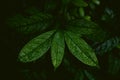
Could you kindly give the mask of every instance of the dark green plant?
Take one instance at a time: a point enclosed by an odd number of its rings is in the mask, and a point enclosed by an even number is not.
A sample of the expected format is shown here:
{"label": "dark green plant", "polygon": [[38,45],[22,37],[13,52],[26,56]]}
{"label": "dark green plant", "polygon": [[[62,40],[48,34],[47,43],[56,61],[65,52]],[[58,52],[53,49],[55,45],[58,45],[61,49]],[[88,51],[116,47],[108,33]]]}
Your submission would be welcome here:
{"label": "dark green plant", "polygon": [[[111,38],[111,33],[107,31],[102,27],[94,21],[94,12],[96,8],[96,7],[100,5],[100,1],[98,0],[57,0],[59,1],[53,0],[46,0],[41,3],[40,9],[37,7],[27,8],[22,14],[18,14],[7,20],[9,26],[14,29],[20,33],[24,35],[28,35],[32,36],[33,39],[31,40],[27,43],[25,45],[20,52],[18,57],[20,61],[25,63],[28,62],[34,62],[40,58],[46,53],[50,51],[51,55],[51,61],[55,69],[57,69],[62,63],[66,66],[70,66],[70,62],[66,59],[66,54],[70,52],[73,56],[83,63],[92,67],[96,67],[100,68],[99,60],[97,59],[96,55],[101,56],[105,55],[105,53],[110,52],[116,48],[119,49],[119,37]],[[75,73],[76,71],[76,75],[74,79],[75,80],[84,80],[85,75],[86,76],[88,80],[96,80],[96,79],[92,73],[87,70],[78,70],[78,73],[77,70],[73,67],[72,66],[73,71],[71,72]],[[107,54],[110,55],[109,59],[109,67],[108,72],[112,74],[119,72],[120,68],[119,59],[117,58],[113,58],[113,56],[111,56],[111,54]],[[111,19],[114,17],[113,12],[110,13],[107,9],[107,14],[102,15],[100,18],[103,21],[109,22],[108,18],[109,19]],[[110,65],[110,64],[114,64],[115,65]],[[117,69],[116,67],[117,64]],[[71,66],[70,68],[71,71]]]}

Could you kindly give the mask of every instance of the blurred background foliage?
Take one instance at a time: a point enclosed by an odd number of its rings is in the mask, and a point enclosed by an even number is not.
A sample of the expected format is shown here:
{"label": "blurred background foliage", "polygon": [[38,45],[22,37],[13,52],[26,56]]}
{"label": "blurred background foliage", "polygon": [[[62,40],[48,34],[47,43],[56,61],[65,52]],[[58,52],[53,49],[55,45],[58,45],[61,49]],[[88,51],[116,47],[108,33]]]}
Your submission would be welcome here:
{"label": "blurred background foliage", "polygon": [[[1,71],[2,75],[1,76],[2,80],[6,80],[10,79],[15,80],[120,80],[120,28],[120,15],[119,0],[100,0],[100,5],[99,2],[94,2],[98,0],[84,0],[87,3],[79,2],[82,3],[80,7],[80,15],[83,19],[83,15],[85,20],[91,20],[95,22],[101,27],[104,32],[95,30],[97,34],[85,36],[82,37],[87,40],[88,43],[92,46],[96,53],[99,61],[100,69],[99,69],[92,67],[87,66],[77,60],[70,54],[67,54],[71,52],[66,52],[63,62],[59,68],[55,71],[54,70],[50,60],[50,54],[48,50],[48,55],[44,55],[40,60],[33,63],[26,63],[26,64],[18,62],[18,54],[23,45],[36,35],[37,35],[40,30],[45,30],[45,29],[41,27],[36,29],[36,28],[31,27],[28,31],[27,33],[19,33],[22,31],[18,31],[13,29],[6,24],[6,20],[10,17],[15,16],[17,13],[17,17],[20,17],[21,21],[26,22],[26,19],[29,19],[33,26],[37,26],[37,23],[34,25],[34,21],[32,21],[33,19],[37,21],[38,21],[38,16],[42,17],[38,15],[37,17],[32,15],[38,13],[37,11],[38,10],[47,14],[40,13],[44,16],[48,16],[43,18],[43,19],[47,19],[49,22],[47,25],[45,21],[41,20],[42,26],[48,27],[49,23],[53,23],[50,20],[54,18],[49,15],[50,14],[52,14],[52,16],[56,16],[57,12],[59,12],[59,8],[64,7],[65,7],[70,0],[3,0],[1,5],[0,14],[1,21],[0,28],[1,26],[0,33],[0,37],[1,55]],[[72,3],[69,3],[68,9],[71,14],[70,15],[75,17],[70,17],[72,18],[76,18],[79,16],[76,13],[75,7],[78,8],[79,4],[78,0],[74,0],[76,1]],[[35,30],[39,30],[35,33],[30,31],[30,34],[28,34],[30,29]],[[26,24],[22,25],[27,27]],[[24,16],[22,16],[18,14],[22,14]],[[64,22],[66,18],[62,21]],[[84,8],[85,14],[83,11]],[[71,5],[74,4],[74,6]],[[90,7],[85,7],[88,6]]]}

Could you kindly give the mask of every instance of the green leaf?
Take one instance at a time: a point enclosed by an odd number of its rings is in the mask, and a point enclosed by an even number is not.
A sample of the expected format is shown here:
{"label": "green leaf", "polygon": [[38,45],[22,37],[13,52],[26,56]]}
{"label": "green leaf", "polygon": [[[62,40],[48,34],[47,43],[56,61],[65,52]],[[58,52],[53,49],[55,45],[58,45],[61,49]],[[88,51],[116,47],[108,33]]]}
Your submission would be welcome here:
{"label": "green leaf", "polygon": [[88,44],[81,38],[78,38],[80,37],[75,34],[69,31],[66,31],[65,34],[65,39],[68,47],[72,54],[79,60],[85,64],[92,66],[98,66],[98,61],[94,52]]}
{"label": "green leaf", "polygon": [[88,21],[91,21],[91,16],[87,15],[88,16],[84,16],[84,19]]}
{"label": "green leaf", "polygon": [[76,20],[71,20],[68,24],[68,30],[70,30],[79,34],[87,35],[92,34],[97,30],[97,32],[99,28],[97,24],[91,21],[86,20],[82,19],[74,19]]}
{"label": "green leaf", "polygon": [[35,12],[29,14],[32,14],[29,16],[25,16],[25,17],[19,14],[16,15],[9,19],[8,18],[7,24],[12,28],[19,32],[28,35],[26,34],[31,34],[42,31],[49,27],[49,26],[51,23],[52,16],[48,14],[40,12],[36,13],[38,12],[33,13]]}
{"label": "green leaf", "polygon": [[76,20],[72,20],[68,23],[67,28],[68,26],[67,30],[69,30],[75,33],[77,34],[75,35],[80,35],[78,36],[83,35],[85,37],[89,37],[87,38],[94,40],[92,41],[97,41],[101,42],[108,38],[108,33],[106,32],[95,23],[94,22],[82,19],[74,19]]}
{"label": "green leaf", "polygon": [[30,41],[24,46],[20,52],[19,57],[20,61],[25,62],[29,62],[37,60],[39,58],[44,54],[45,54],[50,47],[51,45],[51,37],[55,31],[53,30],[51,31],[49,31],[40,35],[36,37]]}
{"label": "green leaf", "polygon": [[53,65],[55,68],[59,67],[60,63],[61,64],[64,54],[65,45],[64,40],[64,35],[60,32],[58,31],[55,35],[52,41],[51,52],[51,56]]}
{"label": "green leaf", "polygon": [[93,0],[91,1],[97,5],[100,5],[100,1],[98,0]]}
{"label": "green leaf", "polygon": [[84,8],[82,7],[80,8],[79,9],[79,13],[81,17],[84,17],[85,15]]}
{"label": "green leaf", "polygon": [[89,5],[83,0],[74,0],[72,1],[75,6],[82,7],[87,7]]}

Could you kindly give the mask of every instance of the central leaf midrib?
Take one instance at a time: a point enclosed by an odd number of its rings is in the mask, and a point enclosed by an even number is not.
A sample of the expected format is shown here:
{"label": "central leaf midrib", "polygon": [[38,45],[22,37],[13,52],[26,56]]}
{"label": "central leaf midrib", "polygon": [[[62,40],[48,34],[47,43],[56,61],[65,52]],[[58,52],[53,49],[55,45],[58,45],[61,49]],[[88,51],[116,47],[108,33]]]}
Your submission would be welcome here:
{"label": "central leaf midrib", "polygon": [[[55,64],[54,64],[55,66],[57,65],[57,61],[58,61],[57,56],[59,51],[58,48],[59,43],[56,40],[57,38],[55,38],[54,42],[55,40],[56,48],[57,49],[56,52],[54,53],[55,54]],[[60,46],[60,47],[62,47]],[[56,33],[57,34],[57,33]],[[55,37],[56,37],[56,36]],[[59,39],[59,38],[58,38]]]}
{"label": "central leaf midrib", "polygon": [[[57,52],[56,50],[57,54],[55,52],[56,56],[55,54],[56,57],[55,58],[56,62],[55,60],[55,66],[57,64],[56,61],[57,63],[57,58],[58,50],[58,46],[56,46],[57,50]],[[58,45],[58,44],[57,43],[57,45]]]}

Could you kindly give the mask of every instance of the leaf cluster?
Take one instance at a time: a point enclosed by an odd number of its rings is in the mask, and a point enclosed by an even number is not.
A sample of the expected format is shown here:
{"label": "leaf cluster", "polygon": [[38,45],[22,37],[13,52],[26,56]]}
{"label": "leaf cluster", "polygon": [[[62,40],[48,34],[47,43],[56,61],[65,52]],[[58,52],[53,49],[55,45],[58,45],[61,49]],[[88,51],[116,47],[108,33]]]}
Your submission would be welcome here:
{"label": "leaf cluster", "polygon": [[[111,35],[112,33],[113,32],[109,32],[104,28],[100,26],[102,25],[97,24],[97,21],[94,21],[94,13],[96,9],[96,5],[97,6],[101,5],[99,0],[57,0],[59,1],[54,0],[48,1],[50,0],[46,0],[44,1],[39,1],[41,2],[39,7],[41,8],[41,9],[34,7],[25,10],[25,14],[18,14],[7,20],[7,24],[13,29],[24,35],[33,35],[33,33],[35,37],[25,44],[23,48],[21,49],[19,54],[18,57],[20,61],[25,63],[30,62],[35,62],[41,58],[46,54],[50,53],[51,62],[55,70],[62,65],[64,65],[70,72],[75,73],[75,75],[74,80],[84,80],[87,76],[87,80],[96,80],[95,73],[81,67],[81,68],[76,69],[72,64],[66,57],[70,57],[66,54],[68,53],[78,61],[82,63],[82,66],[88,66],[93,68],[95,67],[100,68],[104,68],[102,67],[107,66],[106,73],[113,75],[119,73],[120,69],[120,45],[120,40],[119,36],[115,36]],[[99,21],[105,21],[105,23],[113,22],[111,20],[115,17],[114,12],[109,9],[110,8],[105,8],[105,13],[101,16]],[[105,60],[107,59],[107,61],[105,61],[103,60],[102,64],[101,61],[105,56]]]}

